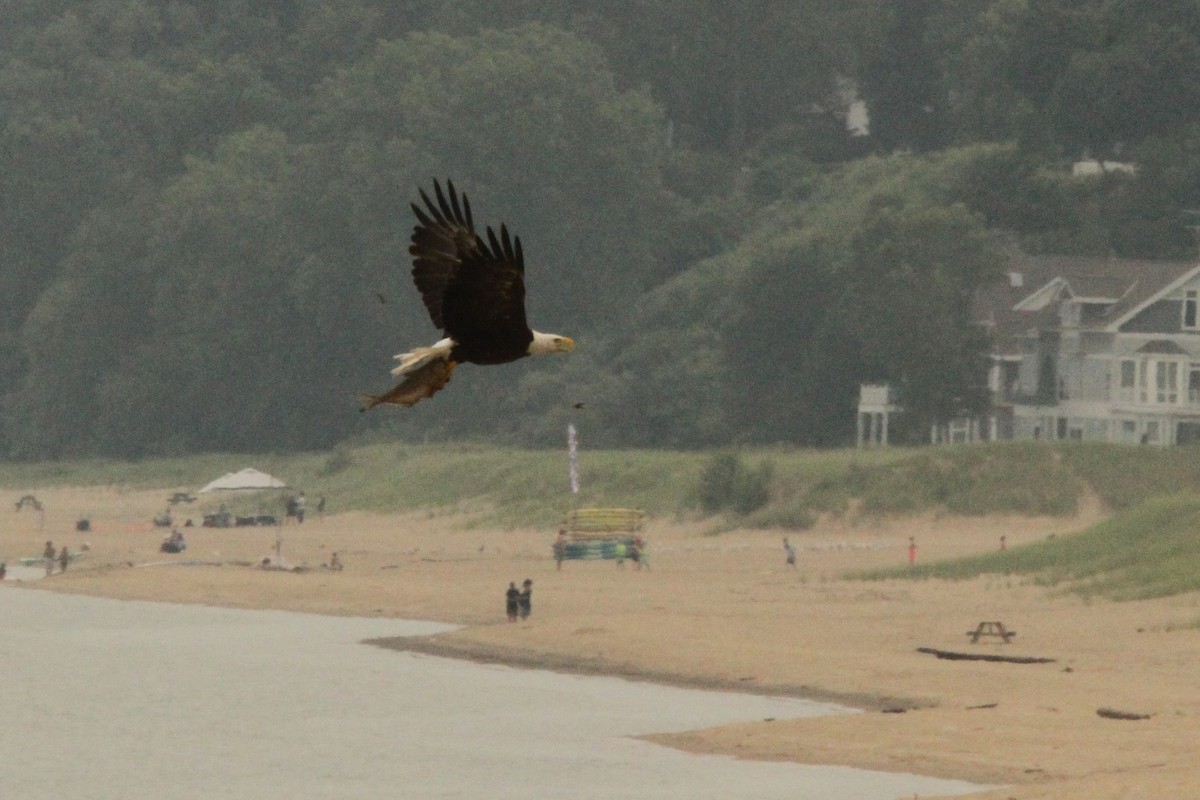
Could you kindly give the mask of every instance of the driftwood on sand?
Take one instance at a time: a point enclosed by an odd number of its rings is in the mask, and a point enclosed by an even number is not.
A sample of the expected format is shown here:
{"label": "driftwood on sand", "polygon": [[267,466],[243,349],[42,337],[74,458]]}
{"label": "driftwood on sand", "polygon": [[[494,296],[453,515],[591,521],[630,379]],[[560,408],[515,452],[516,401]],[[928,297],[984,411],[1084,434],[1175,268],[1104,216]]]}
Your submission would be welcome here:
{"label": "driftwood on sand", "polygon": [[968,653],[935,649],[936,648],[920,647],[916,651],[934,655],[940,659],[998,662],[1021,664],[1031,664],[1052,663],[1056,659],[1039,657],[1021,656],[1010,656],[991,654]]}
{"label": "driftwood on sand", "polygon": [[1120,720],[1144,720],[1150,718],[1152,714],[1121,711],[1109,708],[1103,707],[1098,709],[1096,714],[1104,718]]}

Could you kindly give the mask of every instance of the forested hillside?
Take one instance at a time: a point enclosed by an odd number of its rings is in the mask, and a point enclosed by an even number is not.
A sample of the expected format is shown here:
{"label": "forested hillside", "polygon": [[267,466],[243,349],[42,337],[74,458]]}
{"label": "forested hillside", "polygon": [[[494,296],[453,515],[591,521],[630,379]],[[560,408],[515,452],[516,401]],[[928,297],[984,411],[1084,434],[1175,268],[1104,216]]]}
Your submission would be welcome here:
{"label": "forested hillside", "polygon": [[[0,6],[0,458],[318,449],[363,433],[419,442],[462,437],[536,445],[557,441],[572,414],[595,446],[692,446],[740,443],[842,444],[853,431],[853,404],[860,381],[888,380],[903,388],[912,428],[982,402],[983,336],[970,325],[963,299],[1004,272],[997,232],[1032,251],[1192,258],[1200,176],[1200,9],[1191,0],[870,0],[724,3],[676,0],[611,3],[349,0],[246,3],[223,0],[28,0]],[[392,354],[437,338],[409,278],[410,201],[435,177],[450,177],[471,196],[477,224],[506,222],[525,242],[530,321],[574,336],[579,347],[569,358],[490,369],[463,368],[434,402],[358,415],[358,393],[387,388]],[[1135,163],[1139,171],[1074,179],[1069,164],[1086,157]],[[846,117],[856,99],[866,102],[868,135],[849,131]]]}

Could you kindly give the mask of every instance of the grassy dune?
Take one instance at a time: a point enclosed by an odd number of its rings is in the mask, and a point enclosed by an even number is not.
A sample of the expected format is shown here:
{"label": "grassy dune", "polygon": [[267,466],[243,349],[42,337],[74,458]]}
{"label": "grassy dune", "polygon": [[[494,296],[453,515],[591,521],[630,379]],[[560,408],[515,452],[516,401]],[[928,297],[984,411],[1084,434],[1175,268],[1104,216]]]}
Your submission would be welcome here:
{"label": "grassy dune", "polygon": [[[341,447],[330,452],[289,455],[212,455],[127,462],[92,460],[31,464],[0,464],[0,487],[31,490],[48,485],[94,485],[193,490],[225,472],[251,465],[286,479],[292,488],[329,497],[332,508],[387,512],[427,509],[474,513],[481,525],[549,525],[574,504],[642,507],[655,515],[671,517],[700,515],[700,479],[714,459],[729,453],[657,451],[583,451],[579,458],[582,492],[575,498],[569,491],[566,453],[562,450],[519,450],[467,444],[428,446],[383,443]],[[763,504],[736,514],[726,510],[727,524],[744,527],[805,528],[820,514],[863,513],[873,515],[916,513],[932,509],[964,514],[995,513],[1070,514],[1083,484],[1068,471],[1054,449],[1028,446],[955,447],[951,448],[819,451],[775,448],[734,451],[737,461],[766,481]]]}

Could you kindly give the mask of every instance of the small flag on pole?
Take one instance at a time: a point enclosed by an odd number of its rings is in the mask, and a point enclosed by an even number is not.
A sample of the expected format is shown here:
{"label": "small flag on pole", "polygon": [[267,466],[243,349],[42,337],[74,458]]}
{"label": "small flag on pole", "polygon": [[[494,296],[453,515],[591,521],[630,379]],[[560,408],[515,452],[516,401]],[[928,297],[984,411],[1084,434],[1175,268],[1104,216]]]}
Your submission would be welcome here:
{"label": "small flag on pole", "polygon": [[569,423],[567,431],[569,463],[569,473],[571,490],[573,494],[578,494],[580,485],[578,463],[577,442],[577,434],[576,429],[573,423]]}

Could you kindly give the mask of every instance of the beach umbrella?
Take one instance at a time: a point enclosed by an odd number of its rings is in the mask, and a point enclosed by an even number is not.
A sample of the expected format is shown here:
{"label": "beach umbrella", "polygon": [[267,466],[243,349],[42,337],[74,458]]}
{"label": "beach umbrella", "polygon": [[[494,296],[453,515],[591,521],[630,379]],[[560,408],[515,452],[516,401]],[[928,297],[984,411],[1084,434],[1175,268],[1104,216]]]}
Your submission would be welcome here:
{"label": "beach umbrella", "polygon": [[287,483],[271,475],[256,469],[248,467],[238,472],[227,473],[199,489],[199,493],[226,492],[245,492],[287,488]]}

